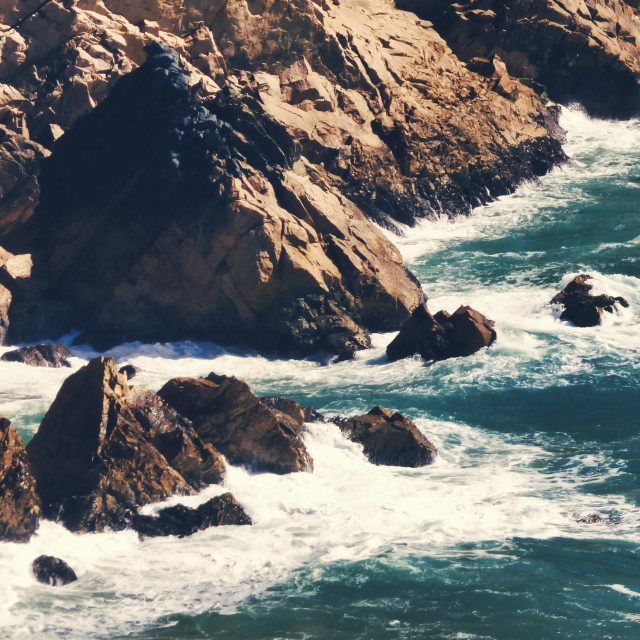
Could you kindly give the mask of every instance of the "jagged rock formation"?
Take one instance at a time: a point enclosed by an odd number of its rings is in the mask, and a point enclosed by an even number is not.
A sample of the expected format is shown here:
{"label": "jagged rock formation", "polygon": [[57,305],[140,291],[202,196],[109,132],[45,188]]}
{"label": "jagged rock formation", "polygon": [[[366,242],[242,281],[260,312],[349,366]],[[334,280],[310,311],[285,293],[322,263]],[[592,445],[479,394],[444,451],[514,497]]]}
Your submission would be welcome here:
{"label": "jagged rock formation", "polygon": [[[28,456],[46,517],[59,519],[70,529],[76,531],[99,531],[109,527],[116,530],[128,527],[138,508],[148,503],[163,500],[176,493],[193,494],[194,488],[153,444],[154,437],[162,436],[167,415],[158,410],[160,401],[144,410],[138,409],[134,398],[130,402],[130,392],[125,375],[118,373],[115,362],[108,358],[96,358],[65,381],[27,449]],[[172,431],[184,428],[180,424],[171,426]],[[184,460],[180,460],[179,468],[185,468]],[[203,457],[208,468],[210,459]]]}
{"label": "jagged rock formation", "polygon": [[396,360],[418,354],[426,360],[438,360],[471,355],[483,348],[491,346],[497,337],[494,328],[494,323],[482,314],[468,306],[461,306],[452,314],[442,310],[432,316],[425,305],[421,304],[415,309],[411,317],[402,327],[399,333],[388,346],[386,352],[389,360]]}
{"label": "jagged rock formation", "polygon": [[396,0],[397,7],[410,10],[431,21],[456,54],[473,67],[496,56],[505,62],[510,74],[533,81],[545,89],[554,100],[565,103],[580,101],[592,114],[608,117],[628,117],[640,114],[640,15],[637,0],[475,0],[454,3],[443,0]]}
{"label": "jagged rock formation", "polygon": [[433,463],[437,454],[437,450],[427,439],[410,419],[400,413],[391,411],[382,407],[375,406],[368,413],[348,419],[335,421],[348,438],[363,445],[363,452],[372,463],[379,465],[386,465],[412,467],[420,467]]}
{"label": "jagged rock formation", "polygon": [[77,576],[74,570],[63,560],[53,556],[41,555],[32,562],[32,571],[35,577],[39,582],[53,586],[63,586],[71,583],[77,581]]}
{"label": "jagged rock formation", "polygon": [[72,367],[68,359],[72,355],[68,347],[63,344],[40,344],[20,348],[3,354],[0,360],[10,362],[14,362],[26,364],[30,366],[49,367],[55,368],[66,367]]}
{"label": "jagged rock formation", "polygon": [[133,522],[133,527],[140,535],[149,537],[174,535],[184,537],[213,526],[230,525],[252,525],[252,520],[231,493],[225,493],[210,500],[194,509],[181,505],[161,509],[156,517],[137,515]]}
{"label": "jagged rock formation", "polygon": [[36,492],[36,484],[29,465],[22,440],[19,434],[7,419],[0,415],[0,541],[27,542],[35,532],[38,526],[41,509],[39,497]]}
{"label": "jagged rock formation", "polygon": [[198,435],[203,441],[211,444],[233,464],[245,465],[256,470],[282,474],[292,472],[313,470],[313,462],[301,438],[303,423],[285,412],[271,409],[268,404],[260,401],[251,391],[247,383],[234,377],[221,376],[212,373],[206,378],[176,378],[166,383],[158,393],[161,398],[192,422]]}
{"label": "jagged rock formation", "polygon": [[[38,211],[15,242],[33,250],[35,279],[44,283],[43,297],[71,303],[74,322],[85,330],[84,338],[103,347],[129,339],[146,340],[196,338],[248,343],[299,356],[322,350],[345,357],[370,344],[366,329],[385,330],[398,325],[421,298],[419,288],[403,267],[398,253],[352,204],[327,185],[325,190],[313,184],[302,165],[294,172],[298,146],[283,127],[267,116],[258,100],[226,90],[203,102],[195,102],[184,67],[174,53],[156,43],[147,63],[118,83],[105,101],[60,140],[41,177],[42,195]],[[90,209],[92,224],[85,223]]]}
{"label": "jagged rock formation", "polygon": [[551,304],[559,304],[565,307],[560,317],[563,320],[568,320],[578,327],[590,327],[600,325],[603,312],[613,313],[615,307],[618,303],[623,307],[629,307],[628,301],[622,297],[615,297],[605,294],[594,296],[591,292],[593,285],[587,283],[593,276],[582,274],[577,276],[560,292],[551,300]]}

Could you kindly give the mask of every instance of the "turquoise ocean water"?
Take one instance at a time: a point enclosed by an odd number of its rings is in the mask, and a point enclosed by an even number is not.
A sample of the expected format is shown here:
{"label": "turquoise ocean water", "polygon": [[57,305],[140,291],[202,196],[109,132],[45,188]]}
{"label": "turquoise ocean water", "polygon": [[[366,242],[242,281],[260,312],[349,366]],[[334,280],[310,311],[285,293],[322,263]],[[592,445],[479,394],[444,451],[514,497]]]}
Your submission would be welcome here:
{"label": "turquoise ocean water", "polygon": [[[589,119],[576,109],[563,113],[571,164],[464,219],[428,221],[394,240],[425,288],[432,311],[468,303],[495,320],[499,338],[494,347],[472,357],[427,365],[416,359],[386,363],[383,350],[394,334],[375,335],[375,348],[351,361],[328,366],[309,361],[272,360],[223,350],[211,344],[123,345],[108,354],[142,368],[139,381],[156,389],[174,375],[231,374],[246,379],[257,393],[288,396],[328,413],[357,414],[379,404],[408,414],[440,449],[437,463],[424,469],[375,468],[333,425],[307,424],[304,438],[315,461],[315,473],[279,477],[231,468],[226,488],[214,487],[185,502],[195,503],[230,489],[254,518],[255,526],[212,529],[188,538],[140,541],[131,532],[76,536],[49,522],[28,545],[0,544],[0,638],[289,639],[597,639],[637,640],[640,630],[640,122],[602,122]],[[39,370],[5,362],[0,365],[0,411],[10,417],[28,441],[69,370]],[[606,317],[602,327],[579,329],[560,321],[549,300],[570,278],[583,271],[592,274],[597,289],[627,298],[632,307]],[[76,568],[80,581],[61,590],[38,585],[30,575],[30,562],[41,553],[60,555]],[[75,348],[75,368],[95,354]],[[603,522],[584,525],[579,518],[598,513]]]}

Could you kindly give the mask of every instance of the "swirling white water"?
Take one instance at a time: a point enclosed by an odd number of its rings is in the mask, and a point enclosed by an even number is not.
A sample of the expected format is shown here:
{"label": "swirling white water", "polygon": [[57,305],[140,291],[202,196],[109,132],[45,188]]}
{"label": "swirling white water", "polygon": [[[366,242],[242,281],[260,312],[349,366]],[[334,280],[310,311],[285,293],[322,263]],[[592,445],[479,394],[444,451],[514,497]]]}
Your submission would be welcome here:
{"label": "swirling white water", "polygon": [[[246,379],[257,393],[288,396],[329,413],[359,414],[377,403],[408,414],[440,449],[435,465],[417,470],[375,467],[331,425],[307,424],[305,440],[315,461],[315,473],[274,476],[231,468],[226,487],[207,489],[199,499],[230,489],[253,517],[255,526],[214,528],[185,539],[140,540],[131,532],[77,536],[47,522],[29,545],[0,544],[0,638],[108,638],[128,636],[151,638],[636,638],[640,609],[639,425],[640,273],[640,122],[592,121],[576,109],[562,114],[573,163],[464,219],[428,221],[395,240],[429,295],[432,310],[470,304],[495,320],[499,338],[494,347],[473,357],[426,365],[416,359],[387,363],[383,351],[392,334],[375,336],[375,348],[348,362],[325,366],[312,361],[275,360],[228,352],[211,344],[123,345],[108,354],[142,368],[136,381],[157,388],[172,376],[226,373]],[[0,362],[0,409],[29,439],[69,370],[48,370]],[[579,329],[560,321],[549,300],[575,273],[593,273],[597,289],[627,298],[632,305],[594,329]],[[30,573],[30,562],[41,552],[61,556],[76,569],[80,581],[59,590],[37,584]],[[74,348],[76,369],[95,353],[86,348]],[[604,522],[589,525],[577,522],[580,516],[598,512]]]}

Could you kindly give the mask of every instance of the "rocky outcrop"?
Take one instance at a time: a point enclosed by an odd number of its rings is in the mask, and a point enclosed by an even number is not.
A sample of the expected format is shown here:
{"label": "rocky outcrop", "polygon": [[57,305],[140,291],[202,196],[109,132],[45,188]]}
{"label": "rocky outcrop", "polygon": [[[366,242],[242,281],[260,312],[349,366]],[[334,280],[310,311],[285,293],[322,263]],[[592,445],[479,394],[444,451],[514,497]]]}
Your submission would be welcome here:
{"label": "rocky outcrop", "polygon": [[51,556],[41,555],[33,561],[32,567],[32,571],[35,577],[39,582],[52,586],[63,586],[72,583],[78,579],[74,570],[62,559]]}
{"label": "rocky outcrop", "polygon": [[137,367],[131,364],[128,364],[120,367],[119,372],[126,375],[128,380],[133,379],[137,374],[139,370]]}
{"label": "rocky outcrop", "polygon": [[36,492],[36,485],[27,458],[22,440],[19,434],[7,419],[0,415],[0,541],[27,542],[35,532],[38,526],[41,509],[39,497]]}
{"label": "rocky outcrop", "polygon": [[418,354],[426,360],[442,360],[450,358],[471,355],[483,348],[491,346],[496,338],[493,322],[477,311],[467,306],[461,306],[452,314],[440,310],[434,317],[423,303],[415,309],[410,319],[404,324],[399,333],[387,347],[387,355],[390,360],[396,360]]}
{"label": "rocky outcrop", "polygon": [[174,535],[180,537],[184,537],[213,526],[230,525],[252,525],[252,520],[231,493],[225,493],[210,500],[194,509],[182,505],[178,505],[160,510],[156,517],[137,515],[133,522],[133,528],[142,536],[150,537]]}
{"label": "rocky outcrop", "polygon": [[[60,520],[70,529],[76,531],[98,531],[108,528],[119,530],[129,526],[138,508],[148,503],[164,500],[174,494],[191,494],[195,489],[169,462],[153,443],[155,439],[181,429],[181,425],[165,426],[169,414],[164,412],[161,401],[142,410],[136,404],[135,398],[131,399],[126,377],[119,373],[113,359],[101,357],[96,359],[66,379],[27,449],[28,457],[46,516]],[[199,474],[193,469],[195,456],[179,447],[189,440],[186,436],[171,450],[177,460],[176,466],[192,477]],[[217,461],[206,456],[212,452],[200,447],[207,471],[216,467]],[[202,470],[199,480],[205,476]]]}
{"label": "rocky outcrop", "polygon": [[546,90],[552,99],[566,104],[575,101],[582,103],[591,114],[607,117],[628,117],[640,114],[640,25],[637,2],[628,0],[507,0],[469,1],[454,3],[443,0],[396,0],[397,7],[410,10],[431,21],[456,54],[474,70],[491,60],[501,59],[512,76],[532,81],[537,90]]}
{"label": "rocky outcrop", "polygon": [[623,307],[629,307],[628,301],[622,297],[615,297],[605,294],[595,296],[590,293],[594,286],[586,282],[593,278],[585,273],[577,276],[560,292],[551,300],[551,304],[563,305],[564,309],[560,317],[563,320],[568,320],[578,327],[591,327],[601,324],[603,312],[613,313],[617,304]]}
{"label": "rocky outcrop", "polygon": [[56,368],[65,367],[71,367],[71,363],[67,359],[73,355],[65,344],[40,344],[20,348],[3,354],[0,360],[10,362],[22,363],[31,366]]}
{"label": "rocky outcrop", "polygon": [[[310,176],[314,169],[297,162],[297,144],[284,127],[268,116],[259,100],[228,89],[211,98],[190,90],[187,69],[175,54],[155,43],[147,62],[116,85],[105,101],[60,139],[41,176],[42,195],[38,211],[10,242],[33,249],[35,279],[43,283],[43,297],[72,304],[74,325],[84,329],[83,338],[102,348],[128,339],[155,340],[197,338],[246,343],[296,356],[323,350],[344,357],[370,344],[367,330],[385,330],[398,326],[420,299],[420,288],[403,267],[399,253],[355,206],[327,183],[315,184]],[[90,141],[92,162],[83,159]],[[86,224],[89,206],[91,225]]]}
{"label": "rocky outcrop", "polygon": [[256,470],[282,474],[286,473],[312,470],[313,462],[301,438],[302,422],[281,411],[275,411],[261,402],[251,391],[247,383],[234,377],[221,376],[212,373],[206,378],[177,378],[167,382],[157,394],[172,407],[191,421],[197,434],[203,441],[211,444],[233,464],[244,465]]}
{"label": "rocky outcrop", "polygon": [[363,452],[371,462],[378,465],[385,465],[411,467],[419,467],[431,464],[435,461],[437,450],[427,439],[410,419],[397,412],[376,406],[367,413],[348,419],[335,421],[345,435],[353,441],[363,445]]}

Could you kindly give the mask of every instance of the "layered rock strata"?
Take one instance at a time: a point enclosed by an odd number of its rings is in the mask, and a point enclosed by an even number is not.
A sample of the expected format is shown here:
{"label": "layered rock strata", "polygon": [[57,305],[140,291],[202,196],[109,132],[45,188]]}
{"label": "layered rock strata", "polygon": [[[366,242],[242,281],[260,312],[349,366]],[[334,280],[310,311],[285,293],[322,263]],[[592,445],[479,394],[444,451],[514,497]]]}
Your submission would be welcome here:
{"label": "layered rock strata", "polygon": [[402,327],[399,333],[388,346],[386,352],[389,360],[396,360],[418,354],[425,360],[442,360],[455,357],[469,356],[484,348],[491,346],[497,337],[493,321],[469,306],[461,306],[452,314],[442,310],[433,315],[428,311],[426,305],[422,304],[415,309],[411,317]]}
{"label": "layered rock strata", "polygon": [[431,21],[457,55],[478,71],[490,60],[501,59],[512,76],[533,81],[539,90],[546,90],[552,99],[563,103],[580,102],[591,113],[599,116],[624,118],[640,114],[640,12],[637,0],[473,0],[453,3],[443,0],[396,0],[397,7],[410,10]]}
{"label": "layered rock strata", "polygon": [[40,500],[36,490],[36,483],[32,474],[22,439],[9,420],[0,415],[0,541],[27,542],[36,531],[39,523],[41,508]]}

